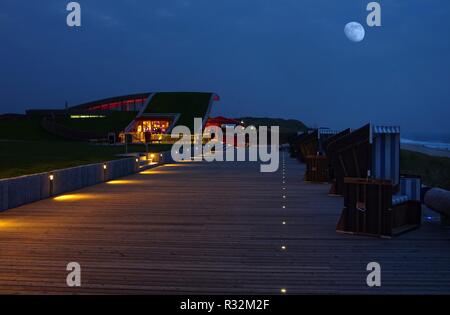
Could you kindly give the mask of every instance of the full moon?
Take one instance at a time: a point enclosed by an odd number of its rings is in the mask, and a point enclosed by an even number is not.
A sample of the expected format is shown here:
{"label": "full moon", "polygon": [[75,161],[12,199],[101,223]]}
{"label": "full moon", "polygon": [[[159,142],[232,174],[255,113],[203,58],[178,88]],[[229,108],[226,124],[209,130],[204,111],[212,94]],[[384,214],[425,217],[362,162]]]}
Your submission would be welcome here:
{"label": "full moon", "polygon": [[363,26],[359,23],[355,22],[349,22],[345,27],[344,32],[348,39],[353,42],[360,42],[364,39],[365,35],[365,30]]}

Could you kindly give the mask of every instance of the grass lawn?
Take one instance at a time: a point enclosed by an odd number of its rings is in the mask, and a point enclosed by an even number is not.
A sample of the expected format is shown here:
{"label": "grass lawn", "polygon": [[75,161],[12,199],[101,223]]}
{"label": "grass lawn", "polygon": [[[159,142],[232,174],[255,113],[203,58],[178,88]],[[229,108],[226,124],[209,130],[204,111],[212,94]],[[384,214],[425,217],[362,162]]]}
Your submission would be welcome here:
{"label": "grass lawn", "polygon": [[[0,140],[0,178],[7,178],[55,170],[65,168],[117,159],[115,155],[125,153],[125,147],[105,146],[98,146],[83,142],[40,141],[4,141]],[[166,145],[149,145],[149,152],[158,152],[170,150],[170,146]],[[145,145],[134,145],[129,147],[129,152],[145,152]]]}
{"label": "grass lawn", "polygon": [[450,158],[442,157],[435,157],[412,151],[402,150],[401,153],[401,165],[402,173],[409,174],[421,175],[424,184],[434,187],[439,187],[450,191]]}
{"label": "grass lawn", "polygon": [[41,141],[63,140],[61,138],[52,135],[46,132],[41,126],[41,122],[42,118],[38,117],[24,117],[26,116],[18,118],[0,119],[0,140],[4,139],[13,140]]}

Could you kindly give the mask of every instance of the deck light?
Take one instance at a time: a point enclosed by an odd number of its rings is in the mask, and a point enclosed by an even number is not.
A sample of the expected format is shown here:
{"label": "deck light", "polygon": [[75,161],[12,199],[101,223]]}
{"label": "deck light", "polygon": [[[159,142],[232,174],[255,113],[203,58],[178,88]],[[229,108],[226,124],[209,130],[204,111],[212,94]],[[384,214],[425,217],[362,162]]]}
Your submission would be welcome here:
{"label": "deck light", "polygon": [[287,249],[287,247],[283,245],[282,247],[281,245],[281,248],[283,251]]}
{"label": "deck light", "polygon": [[284,288],[283,288],[279,291],[283,294],[286,294],[287,292],[288,291]]}
{"label": "deck light", "polygon": [[136,163],[140,162],[139,161],[139,158],[136,158]]}
{"label": "deck light", "polygon": [[286,206],[284,205],[281,207],[284,209],[286,209]]}
{"label": "deck light", "polygon": [[114,180],[107,182],[107,184],[112,185],[125,185],[138,184],[139,182],[135,180]]}
{"label": "deck light", "polygon": [[54,180],[54,175],[52,174],[49,175],[49,180],[52,181]]}
{"label": "deck light", "polygon": [[283,220],[282,225],[286,225],[287,224],[285,220],[284,222]]}
{"label": "deck light", "polygon": [[286,197],[287,196],[283,195],[283,199],[286,199]]}
{"label": "deck light", "polygon": [[98,195],[86,194],[69,194],[67,195],[63,195],[53,198],[53,200],[60,202],[81,201],[79,200],[95,199],[100,197]]}
{"label": "deck light", "polygon": [[107,165],[105,163],[103,166],[104,171],[105,170],[107,170]]}
{"label": "deck light", "polygon": [[18,222],[20,221],[14,220],[0,220],[0,228],[2,229],[13,228],[18,227],[22,225],[23,224]]}

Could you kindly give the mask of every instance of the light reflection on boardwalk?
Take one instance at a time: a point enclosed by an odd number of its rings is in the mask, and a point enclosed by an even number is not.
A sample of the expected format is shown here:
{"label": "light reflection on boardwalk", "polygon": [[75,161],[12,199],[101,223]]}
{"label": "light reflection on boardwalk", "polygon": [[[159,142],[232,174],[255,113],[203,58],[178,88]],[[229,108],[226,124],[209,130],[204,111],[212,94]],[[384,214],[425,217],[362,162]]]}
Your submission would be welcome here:
{"label": "light reflection on boardwalk", "polygon": [[[336,234],[334,229],[341,210],[342,199],[327,197],[328,185],[307,184],[302,181],[304,167],[295,161],[287,159],[285,168],[286,184],[282,184],[282,169],[272,174],[261,174],[257,163],[183,163],[177,167],[169,166],[124,178],[113,184],[103,184],[72,193],[67,197],[46,200],[0,213],[0,293],[197,293],[278,294],[284,290],[289,294],[304,293],[450,293],[450,233],[435,223],[427,223],[419,230],[392,240],[359,237]],[[366,287],[366,264],[373,260],[382,264],[382,288],[372,289]],[[66,264],[73,261],[80,262],[82,269],[82,288],[66,288]]]}

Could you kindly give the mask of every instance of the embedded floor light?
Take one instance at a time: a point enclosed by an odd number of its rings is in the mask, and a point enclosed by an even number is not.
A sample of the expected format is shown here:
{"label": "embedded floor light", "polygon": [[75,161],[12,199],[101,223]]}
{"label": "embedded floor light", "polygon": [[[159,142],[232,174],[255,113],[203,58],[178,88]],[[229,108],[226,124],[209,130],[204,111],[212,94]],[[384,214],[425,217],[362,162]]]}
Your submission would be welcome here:
{"label": "embedded floor light", "polygon": [[287,292],[288,291],[284,288],[283,288],[279,291],[283,294],[286,294]]}
{"label": "embedded floor light", "polygon": [[286,225],[287,223],[288,222],[284,221],[283,220],[282,225]]}
{"label": "embedded floor light", "polygon": [[109,185],[123,185],[138,184],[139,182],[140,181],[132,180],[113,180],[106,183]]}
{"label": "embedded floor light", "polygon": [[53,200],[61,202],[79,201],[81,200],[94,199],[101,198],[100,196],[92,194],[78,194],[77,193],[73,194],[63,195],[53,198]]}
{"label": "embedded floor light", "polygon": [[286,206],[284,205],[281,207],[284,209],[286,209]]}
{"label": "embedded floor light", "polygon": [[52,181],[54,181],[54,175],[52,174],[49,175],[49,180]]}
{"label": "embedded floor light", "polygon": [[287,249],[287,247],[283,245],[282,247],[281,245],[281,250],[283,250],[283,251]]}
{"label": "embedded floor light", "polygon": [[104,171],[105,170],[107,170],[107,165],[105,163],[103,166]]}

